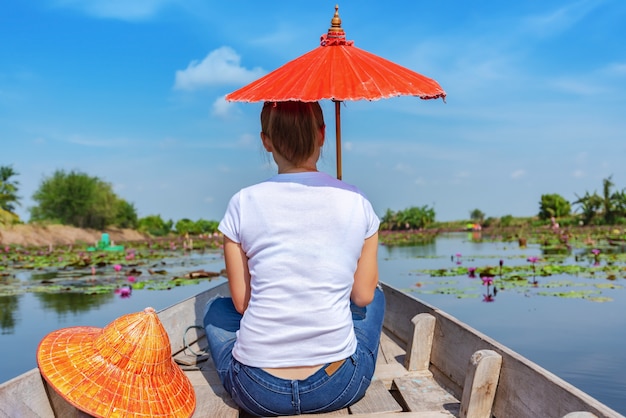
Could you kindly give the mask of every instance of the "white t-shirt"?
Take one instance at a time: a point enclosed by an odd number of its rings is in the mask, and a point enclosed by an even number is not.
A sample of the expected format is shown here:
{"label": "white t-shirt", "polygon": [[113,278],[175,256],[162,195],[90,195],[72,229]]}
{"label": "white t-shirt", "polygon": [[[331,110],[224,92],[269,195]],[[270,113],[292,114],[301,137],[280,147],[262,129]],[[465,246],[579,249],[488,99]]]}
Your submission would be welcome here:
{"label": "white t-shirt", "polygon": [[324,173],[308,172],[277,175],[261,183],[243,189],[232,197],[218,229],[227,237],[240,244],[247,257],[251,280],[251,299],[242,319],[233,351],[233,357],[244,364],[255,367],[287,367],[323,364],[346,358],[355,352],[356,344],[350,308],[350,296],[357,264],[365,239],[377,232],[380,222],[370,203],[358,189]]}

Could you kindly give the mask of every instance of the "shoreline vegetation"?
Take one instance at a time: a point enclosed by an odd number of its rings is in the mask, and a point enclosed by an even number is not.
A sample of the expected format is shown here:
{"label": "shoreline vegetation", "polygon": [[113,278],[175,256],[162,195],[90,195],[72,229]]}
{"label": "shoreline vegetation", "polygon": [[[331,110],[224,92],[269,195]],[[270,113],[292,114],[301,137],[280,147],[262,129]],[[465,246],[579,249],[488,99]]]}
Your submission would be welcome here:
{"label": "shoreline vegetation", "polygon": [[[626,246],[626,226],[621,224],[613,225],[583,225],[573,219],[563,221],[566,226],[561,226],[553,221],[544,221],[535,216],[526,218],[509,218],[504,226],[499,219],[486,222],[486,226],[468,220],[444,222],[434,222],[425,227],[401,229],[380,228],[380,244],[388,246],[409,246],[432,242],[438,234],[454,232],[467,232],[470,240],[497,240],[517,243],[522,247],[532,243],[537,243],[544,247],[560,247],[564,250],[574,247],[601,245],[604,240],[608,246]],[[186,240],[198,238],[198,242],[208,235],[215,246],[219,246],[220,240],[215,239],[216,232],[203,233],[186,230],[154,235],[149,232],[128,228],[109,227],[99,230],[60,224],[50,224],[30,223],[24,224],[0,225],[0,245],[7,246],[33,247],[66,246],[91,246],[97,244],[104,233],[108,234],[111,243],[122,244],[172,240]]]}

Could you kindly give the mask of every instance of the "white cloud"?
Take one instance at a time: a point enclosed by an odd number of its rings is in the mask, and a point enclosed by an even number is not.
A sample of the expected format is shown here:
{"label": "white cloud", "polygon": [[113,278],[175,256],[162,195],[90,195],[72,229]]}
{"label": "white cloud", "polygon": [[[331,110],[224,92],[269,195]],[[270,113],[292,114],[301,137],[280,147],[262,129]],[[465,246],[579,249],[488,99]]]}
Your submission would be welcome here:
{"label": "white cloud", "polygon": [[413,167],[403,163],[397,163],[394,169],[399,172],[408,175],[410,175],[414,172]]}
{"label": "white cloud", "polygon": [[180,70],[176,71],[174,88],[181,90],[196,90],[210,85],[231,84],[244,84],[258,78],[266,72],[258,67],[249,70],[240,66],[241,58],[231,47],[221,47],[211,52],[201,61],[193,60],[185,70]]}
{"label": "white cloud", "polygon": [[626,63],[614,63],[609,65],[602,71],[606,73],[606,74],[618,76],[626,76]]}
{"label": "white cloud", "polygon": [[572,177],[577,178],[584,178],[586,175],[584,171],[579,169],[577,170],[576,170],[572,173]]}
{"label": "white cloud", "polygon": [[249,134],[242,134],[237,143],[243,146],[247,146],[254,145],[257,141],[260,145],[261,141],[260,137],[255,135]]}
{"label": "white cloud", "polygon": [[595,95],[605,93],[604,89],[593,84],[582,80],[578,80],[570,78],[563,78],[552,83],[556,88],[565,92],[570,93],[582,95]]}
{"label": "white cloud", "polygon": [[225,117],[230,115],[235,105],[233,103],[226,101],[225,96],[222,96],[215,100],[212,106],[212,114],[221,117]]}
{"label": "white cloud", "polygon": [[526,171],[522,169],[520,169],[513,171],[511,174],[511,178],[516,179],[522,178],[526,173]]}
{"label": "white cloud", "polygon": [[580,22],[590,13],[602,3],[594,0],[581,0],[570,4],[542,15],[536,15],[526,19],[525,23],[528,31],[536,35],[550,36],[556,34],[566,31]]}
{"label": "white cloud", "polygon": [[93,147],[97,147],[114,148],[128,146],[132,142],[127,139],[117,138],[108,138],[104,139],[100,138],[87,137],[80,135],[74,135],[60,140],[73,144],[86,146]]}
{"label": "white cloud", "polygon": [[166,5],[176,0],[80,0],[56,0],[54,4],[59,7],[65,7],[79,10],[91,16],[103,18],[110,18],[126,20],[142,20],[152,17]]}

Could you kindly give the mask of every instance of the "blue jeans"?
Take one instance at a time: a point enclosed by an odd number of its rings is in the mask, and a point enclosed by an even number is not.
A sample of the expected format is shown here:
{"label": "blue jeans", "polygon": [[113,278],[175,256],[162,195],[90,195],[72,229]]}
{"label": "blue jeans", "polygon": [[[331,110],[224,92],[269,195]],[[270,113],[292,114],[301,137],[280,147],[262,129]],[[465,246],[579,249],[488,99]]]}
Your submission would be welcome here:
{"label": "blue jeans", "polygon": [[304,380],[290,380],[277,377],[260,368],[247,366],[233,358],[232,351],[242,315],[236,311],[231,298],[219,297],[208,302],[204,319],[204,326],[211,354],[222,383],[235,402],[249,414],[261,416],[274,416],[329,412],[347,407],[362,398],[371,381],[375,367],[385,307],[385,299],[382,291],[377,287],[373,302],[363,308],[351,305],[355,333],[358,342],[356,352],[351,356],[333,373],[326,373],[327,364]]}

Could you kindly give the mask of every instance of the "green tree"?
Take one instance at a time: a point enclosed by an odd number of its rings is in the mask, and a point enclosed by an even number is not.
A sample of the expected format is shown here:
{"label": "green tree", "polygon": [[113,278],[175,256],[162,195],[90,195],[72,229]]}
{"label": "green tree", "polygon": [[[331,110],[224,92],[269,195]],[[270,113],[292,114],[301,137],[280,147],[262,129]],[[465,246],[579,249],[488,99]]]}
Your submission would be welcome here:
{"label": "green tree", "polygon": [[186,234],[196,235],[203,234],[208,234],[216,232],[219,224],[217,221],[212,221],[201,219],[195,222],[187,218],[183,218],[176,222],[174,227],[177,233],[181,235]]}
{"label": "green tree", "polygon": [[503,227],[507,227],[511,226],[514,219],[512,215],[508,214],[503,216],[500,218],[500,225]]}
{"label": "green tree", "polygon": [[130,203],[123,199],[118,199],[116,203],[115,216],[113,223],[117,226],[121,228],[128,228],[133,229],[137,228],[138,224],[138,216],[134,204]]}
{"label": "green tree", "polygon": [[210,234],[214,233],[218,231],[219,221],[200,219],[196,222],[196,227],[199,232],[205,234],[210,233]]}
{"label": "green tree", "polygon": [[66,172],[62,170],[57,170],[49,177],[44,178],[32,199],[38,204],[31,208],[31,221],[47,221],[58,222],[82,228],[102,229],[115,222],[120,204],[120,199],[114,193],[110,184],[103,181],[97,177],[74,171]]}
{"label": "green tree", "polygon": [[12,179],[19,174],[10,166],[0,166],[0,209],[13,213],[17,204],[18,206],[20,198],[17,194],[19,189],[19,181]]}
{"label": "green tree", "polygon": [[485,213],[478,209],[475,209],[470,212],[470,219],[474,222],[481,224],[485,218]]}
{"label": "green tree", "polygon": [[160,215],[150,215],[143,218],[140,218],[138,222],[138,227],[139,231],[155,236],[164,236],[169,234],[172,230],[173,224],[173,220],[164,221]]}
{"label": "green tree", "polygon": [[538,215],[540,219],[547,220],[554,216],[556,218],[570,215],[571,211],[571,203],[559,194],[545,194],[541,196],[540,205],[540,210]]}
{"label": "green tree", "polygon": [[425,205],[421,207],[411,207],[402,211],[394,212],[388,209],[382,219],[381,226],[382,229],[395,230],[403,230],[424,228],[431,224],[435,221],[435,210]]}
{"label": "green tree", "polygon": [[185,218],[178,220],[175,225],[175,229],[177,233],[181,235],[186,234],[198,234],[196,227],[195,222],[189,219]]}

